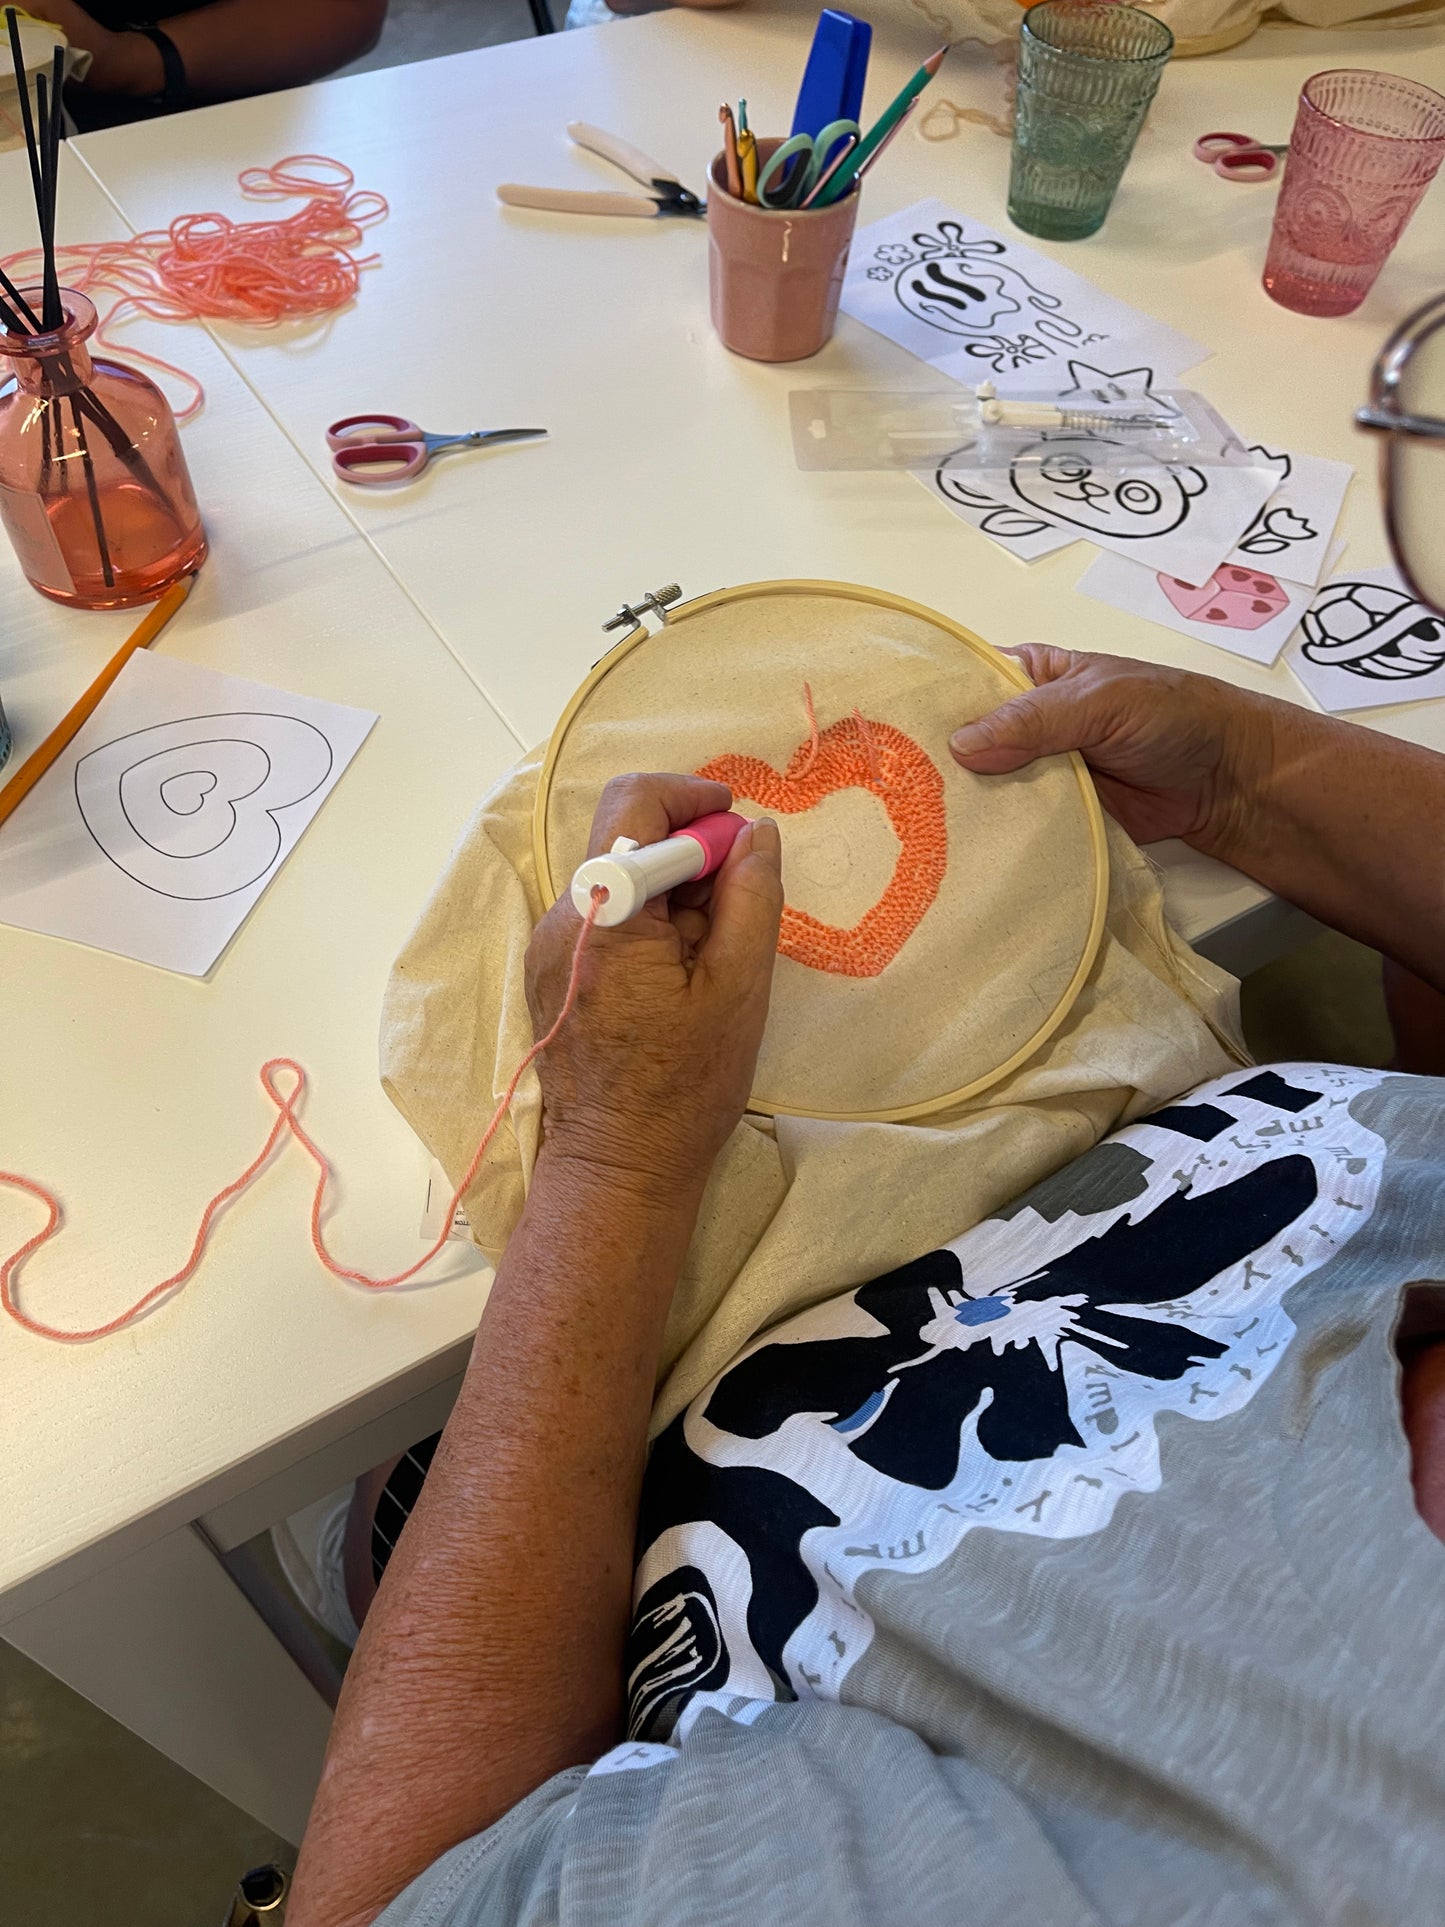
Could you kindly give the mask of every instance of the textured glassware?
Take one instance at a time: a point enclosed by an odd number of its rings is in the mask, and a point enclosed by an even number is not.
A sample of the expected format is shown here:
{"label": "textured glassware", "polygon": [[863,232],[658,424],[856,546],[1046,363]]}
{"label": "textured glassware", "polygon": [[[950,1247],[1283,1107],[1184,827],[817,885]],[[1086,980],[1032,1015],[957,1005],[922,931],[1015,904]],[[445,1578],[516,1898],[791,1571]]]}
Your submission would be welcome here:
{"label": "textured glassware", "polygon": [[[175,581],[199,567],[206,554],[206,541],[172,411],[159,389],[144,374],[104,357],[92,357],[85,344],[96,326],[96,310],[83,295],[61,290],[66,323],[54,331],[22,336],[0,329],[0,515],[27,578],[38,591],[64,604],[91,609],[121,608],[153,600]],[[34,312],[41,312],[41,290],[24,290]]]}
{"label": "textured glassware", "polygon": [[1009,218],[1026,232],[1057,240],[1083,238],[1102,226],[1175,40],[1169,29],[1148,13],[1104,0],[1045,0],[1025,13],[1020,30],[1019,69],[1008,205]]}
{"label": "textured glassware", "polygon": [[1445,97],[1418,83],[1382,71],[1341,69],[1313,75],[1301,90],[1263,276],[1264,289],[1282,306],[1313,316],[1342,316],[1360,306],[1445,157]]}

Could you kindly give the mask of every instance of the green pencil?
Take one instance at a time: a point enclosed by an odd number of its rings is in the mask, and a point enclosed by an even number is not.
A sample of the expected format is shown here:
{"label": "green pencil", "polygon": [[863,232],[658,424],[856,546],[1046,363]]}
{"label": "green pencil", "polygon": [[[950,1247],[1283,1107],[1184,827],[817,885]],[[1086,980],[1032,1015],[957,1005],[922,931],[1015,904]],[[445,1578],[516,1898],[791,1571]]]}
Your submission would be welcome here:
{"label": "green pencil", "polygon": [[949,48],[946,44],[928,58],[909,80],[874,125],[853,150],[813,205],[818,208],[834,203],[850,190],[857,175],[866,165],[873,154],[894,130],[911,105],[938,71]]}

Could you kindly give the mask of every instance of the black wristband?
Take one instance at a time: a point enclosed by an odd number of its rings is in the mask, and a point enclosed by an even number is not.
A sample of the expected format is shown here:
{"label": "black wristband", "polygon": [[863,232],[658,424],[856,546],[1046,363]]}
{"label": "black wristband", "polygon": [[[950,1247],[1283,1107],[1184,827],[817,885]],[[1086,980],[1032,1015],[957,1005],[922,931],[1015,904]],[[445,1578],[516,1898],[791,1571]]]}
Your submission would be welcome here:
{"label": "black wristband", "polygon": [[162,58],[164,79],[160,92],[147,98],[163,112],[177,111],[189,103],[189,80],[181,53],[169,36],[155,24],[130,24],[125,30],[145,36],[156,46]]}

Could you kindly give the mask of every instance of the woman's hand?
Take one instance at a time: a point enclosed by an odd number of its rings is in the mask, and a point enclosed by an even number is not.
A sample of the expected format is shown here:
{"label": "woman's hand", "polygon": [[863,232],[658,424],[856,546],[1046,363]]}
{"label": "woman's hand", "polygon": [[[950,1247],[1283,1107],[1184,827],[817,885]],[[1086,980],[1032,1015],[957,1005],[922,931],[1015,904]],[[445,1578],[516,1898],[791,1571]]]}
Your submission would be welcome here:
{"label": "woman's hand", "polygon": [[[588,939],[575,1011],[538,1063],[544,1103],[544,1156],[570,1160],[646,1194],[659,1190],[695,1196],[746,1105],[766,1018],[783,900],[778,829],[763,817],[742,831],[717,875],[652,901],[626,925],[594,929]],[[731,793],[721,784],[681,776],[637,775],[616,779],[604,790],[592,828],[589,855],[602,854],[620,834],[653,843],[704,814],[729,808]],[[527,997],[538,1037],[552,1024],[564,998],[581,921],[565,893],[534,931],[527,958]]]}
{"label": "woman's hand", "polygon": [[1303,720],[1291,706],[1237,690],[1211,678],[1135,661],[1032,644],[1012,650],[1037,686],[960,728],[950,741],[954,760],[977,774],[1000,774],[1020,768],[1043,756],[1077,749],[1093,772],[1102,802],[1129,833],[1141,844],[1174,835],[1205,849],[1223,850],[1239,817],[1258,803],[1294,721]]}

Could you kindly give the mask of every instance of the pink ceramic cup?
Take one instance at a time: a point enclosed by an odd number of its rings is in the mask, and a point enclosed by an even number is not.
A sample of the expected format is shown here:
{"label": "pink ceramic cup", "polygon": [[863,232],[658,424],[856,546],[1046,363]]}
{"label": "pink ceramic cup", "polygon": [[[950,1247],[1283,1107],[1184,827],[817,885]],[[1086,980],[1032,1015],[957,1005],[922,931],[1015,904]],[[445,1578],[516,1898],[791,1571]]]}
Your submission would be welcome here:
{"label": "pink ceramic cup", "polygon": [[[773,210],[744,203],[727,193],[725,157],[720,153],[712,164],[708,208],[710,301],[713,324],[724,345],[739,355],[765,362],[789,362],[815,354],[832,336],[860,196],[856,188],[836,204],[817,209]],[[781,143],[772,138],[757,144],[760,168]]]}
{"label": "pink ceramic cup", "polygon": [[1316,317],[1352,313],[1366,296],[1445,157],[1445,98],[1419,83],[1384,71],[1343,69],[1317,73],[1306,82],[1300,96],[1263,277],[1264,288],[1280,305]]}

